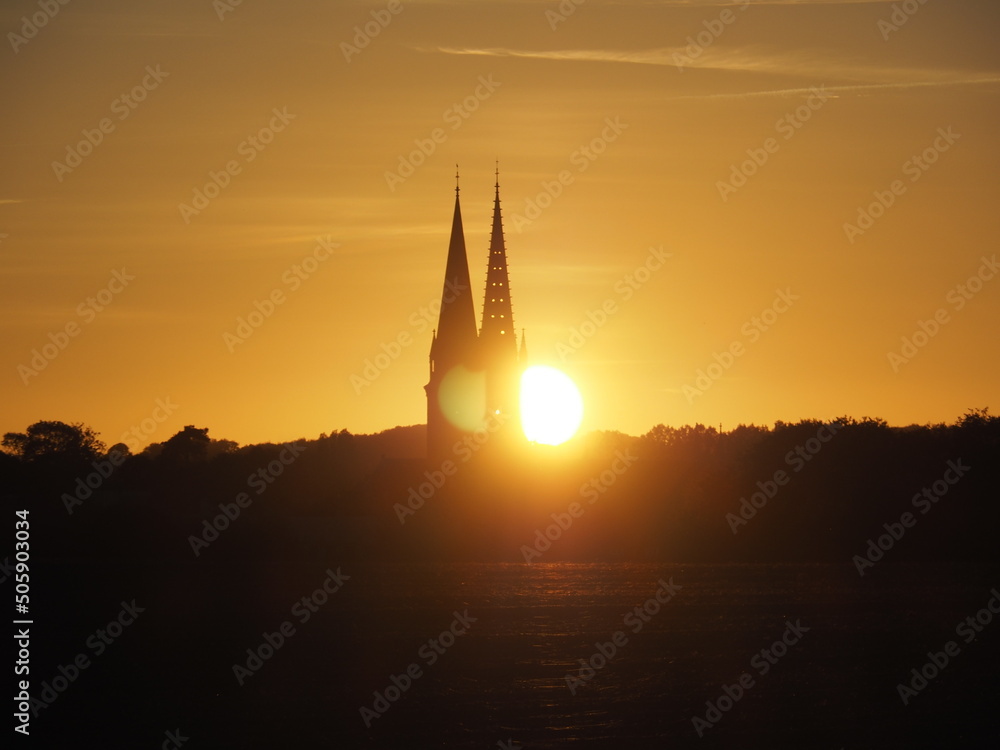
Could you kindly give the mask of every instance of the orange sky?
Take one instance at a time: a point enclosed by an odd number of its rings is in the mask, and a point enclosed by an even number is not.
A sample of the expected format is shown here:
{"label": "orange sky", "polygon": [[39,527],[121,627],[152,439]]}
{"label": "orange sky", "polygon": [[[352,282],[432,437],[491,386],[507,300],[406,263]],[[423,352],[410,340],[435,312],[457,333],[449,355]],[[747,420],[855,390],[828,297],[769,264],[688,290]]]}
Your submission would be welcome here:
{"label": "orange sky", "polygon": [[[992,264],[1000,237],[997,124],[1000,113],[996,2],[930,0],[901,18],[888,2],[632,2],[549,2],[283,2],[206,0],[68,3],[49,19],[37,3],[15,0],[0,10],[5,111],[0,123],[0,261],[4,282],[0,431],[20,430],[40,419],[85,422],[110,444],[146,419],[141,442],[162,441],[189,423],[242,443],[310,437],[343,428],[360,433],[424,421],[431,306],[440,292],[452,210],[455,162],[461,163],[463,217],[478,306],[485,276],[495,157],[499,160],[514,313],[535,362],[558,365],[578,381],[588,408],[583,427],[641,434],[657,423],[724,425],[868,415],[899,424],[952,421],[970,407],[998,406],[1000,281]],[[359,394],[351,379],[402,335],[398,356]],[[273,313],[241,344],[228,335],[274,292]],[[920,347],[906,355],[900,338],[916,334]],[[377,36],[354,39],[366,21]]]}

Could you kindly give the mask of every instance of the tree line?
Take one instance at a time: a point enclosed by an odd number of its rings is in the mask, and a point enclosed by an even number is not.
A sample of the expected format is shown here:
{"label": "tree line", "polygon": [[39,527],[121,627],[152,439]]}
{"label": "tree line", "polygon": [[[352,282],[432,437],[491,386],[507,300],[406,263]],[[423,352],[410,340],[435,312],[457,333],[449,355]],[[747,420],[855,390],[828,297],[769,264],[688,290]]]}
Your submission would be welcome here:
{"label": "tree line", "polygon": [[451,467],[424,460],[425,427],[418,425],[358,436],[341,429],[311,440],[247,445],[210,437],[208,428],[189,425],[168,439],[133,453],[122,443],[107,447],[87,425],[44,421],[2,436],[0,482],[8,507],[31,509],[37,524],[36,553],[53,558],[124,559],[297,559],[308,557],[392,559],[579,560],[661,560],[721,562],[853,561],[861,573],[880,562],[997,560],[1000,418],[974,408],[952,423],[896,427],[872,418],[740,426],[725,432],[700,424],[675,427],[659,424],[642,436],[596,431],[558,447],[489,445],[468,461],[453,460]]}

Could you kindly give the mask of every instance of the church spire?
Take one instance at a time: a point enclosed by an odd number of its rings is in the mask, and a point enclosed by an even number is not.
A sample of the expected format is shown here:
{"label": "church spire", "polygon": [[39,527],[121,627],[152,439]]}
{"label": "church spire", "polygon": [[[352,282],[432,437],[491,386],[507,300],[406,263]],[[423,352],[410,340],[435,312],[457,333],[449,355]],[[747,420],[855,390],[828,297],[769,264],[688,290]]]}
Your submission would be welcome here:
{"label": "church spire", "polygon": [[486,375],[486,404],[488,413],[494,415],[502,414],[509,419],[516,419],[518,400],[518,369],[516,332],[514,328],[506,252],[499,192],[499,170],[497,165],[493,216],[483,308],[482,324],[479,335],[479,346]]}
{"label": "church spire", "polygon": [[477,337],[475,316],[471,290],[471,285],[459,198],[458,172],[456,167],[456,198],[443,287],[435,347],[436,351],[432,351],[432,360],[437,356],[444,356],[452,364],[471,350]]}
{"label": "church spire", "polygon": [[438,460],[449,456],[449,449],[463,435],[455,420],[464,407],[464,396],[457,399],[453,388],[449,391],[445,381],[450,373],[462,372],[462,368],[474,368],[478,362],[476,321],[459,199],[458,173],[456,169],[455,205],[437,328],[432,340],[430,355],[430,377],[425,389],[427,396],[427,440],[429,457]]}
{"label": "church spire", "polygon": [[510,296],[508,270],[499,193],[499,171],[497,163],[496,174],[495,195],[487,274],[480,339],[486,348],[498,351],[511,351],[516,352],[515,333],[513,326],[512,306]]}

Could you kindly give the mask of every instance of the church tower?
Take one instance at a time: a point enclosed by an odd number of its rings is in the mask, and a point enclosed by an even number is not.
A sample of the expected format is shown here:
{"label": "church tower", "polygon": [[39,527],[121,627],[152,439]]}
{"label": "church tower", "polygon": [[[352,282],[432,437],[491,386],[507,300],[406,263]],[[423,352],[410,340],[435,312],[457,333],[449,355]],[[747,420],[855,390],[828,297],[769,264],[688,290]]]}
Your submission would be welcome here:
{"label": "church tower", "polygon": [[459,199],[458,173],[456,173],[456,198],[437,328],[434,333],[430,353],[430,377],[425,389],[427,397],[427,431],[428,457],[434,459],[448,458],[453,444],[467,432],[456,426],[468,421],[468,399],[463,403],[461,389],[468,389],[468,384],[462,382],[462,374],[472,372],[478,368],[476,323]]}
{"label": "church tower", "polygon": [[[506,250],[503,229],[499,190],[499,171],[497,166],[491,235],[483,305],[482,322],[479,335],[480,350],[486,378],[486,396],[487,414],[501,415],[505,422],[516,420],[518,409],[519,377],[517,344],[513,318]],[[516,429],[516,425],[509,425],[506,431],[508,435]]]}
{"label": "church tower", "polygon": [[493,214],[481,327],[477,332],[457,184],[455,206],[437,329],[434,333],[430,353],[430,377],[425,389],[427,397],[427,457],[434,462],[455,458],[455,445],[478,429],[487,429],[492,433],[500,426],[506,435],[520,434],[518,408],[520,368],[526,357],[526,348],[522,331],[520,359],[513,319],[508,270],[499,193],[499,172],[497,167]]}

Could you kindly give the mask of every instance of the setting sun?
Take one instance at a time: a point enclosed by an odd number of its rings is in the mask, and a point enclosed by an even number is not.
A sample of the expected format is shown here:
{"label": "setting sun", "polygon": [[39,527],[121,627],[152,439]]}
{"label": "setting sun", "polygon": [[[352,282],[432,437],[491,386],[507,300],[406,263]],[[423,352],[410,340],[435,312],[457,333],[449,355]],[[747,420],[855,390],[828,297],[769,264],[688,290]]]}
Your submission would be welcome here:
{"label": "setting sun", "polygon": [[523,429],[526,437],[533,442],[550,445],[557,445],[570,439],[579,428],[583,415],[583,401],[577,386],[565,373],[549,366],[532,366],[525,371],[521,380],[520,404]]}

